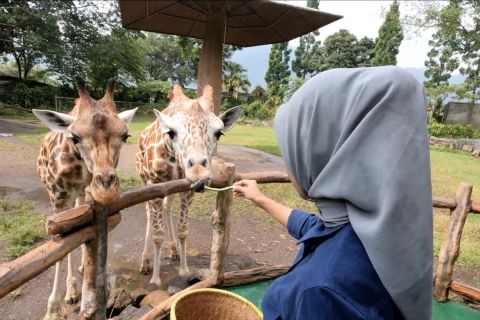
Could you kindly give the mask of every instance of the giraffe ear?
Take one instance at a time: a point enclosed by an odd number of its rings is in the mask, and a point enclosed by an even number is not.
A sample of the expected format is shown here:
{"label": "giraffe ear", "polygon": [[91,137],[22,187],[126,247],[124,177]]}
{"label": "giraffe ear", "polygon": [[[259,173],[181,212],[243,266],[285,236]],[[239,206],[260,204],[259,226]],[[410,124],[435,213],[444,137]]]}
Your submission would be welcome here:
{"label": "giraffe ear", "polygon": [[223,121],[224,127],[221,131],[224,132],[228,131],[232,128],[239,118],[242,112],[242,108],[239,106],[237,106],[226,111],[218,117]]}
{"label": "giraffe ear", "polygon": [[32,109],[32,111],[36,117],[40,119],[42,122],[44,124],[53,131],[58,132],[66,132],[70,124],[75,121],[75,117],[62,113],[52,111],[48,110],[44,110]]}
{"label": "giraffe ear", "polygon": [[163,113],[156,109],[153,109],[153,111],[160,123],[162,133],[167,133],[171,131],[176,131],[174,124],[171,118],[171,117],[166,114]]}
{"label": "giraffe ear", "polygon": [[129,125],[135,114],[138,109],[138,107],[133,109],[124,111],[118,114],[118,118],[123,121],[127,124],[127,126]]}

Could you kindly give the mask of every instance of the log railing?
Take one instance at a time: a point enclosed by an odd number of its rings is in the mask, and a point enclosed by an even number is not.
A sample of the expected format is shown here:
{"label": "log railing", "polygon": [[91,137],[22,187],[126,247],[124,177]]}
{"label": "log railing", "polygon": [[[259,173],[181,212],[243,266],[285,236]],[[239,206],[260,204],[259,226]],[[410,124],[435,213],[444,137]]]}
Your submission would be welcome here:
{"label": "log railing", "polygon": [[[123,193],[115,203],[107,207],[102,207],[97,204],[85,205],[58,213],[47,218],[46,229],[48,233],[56,237],[13,261],[0,265],[0,298],[37,276],[85,242],[88,255],[84,271],[84,285],[87,295],[82,302],[82,311],[91,311],[82,313],[82,319],[94,319],[95,315],[104,312],[104,277],[105,249],[102,257],[98,248],[106,245],[106,237],[102,238],[100,234],[98,215],[102,213],[109,216],[107,222],[109,231],[120,222],[120,211],[131,206],[156,198],[162,198],[171,194],[190,190],[190,184],[185,178],[164,183],[147,186]],[[480,290],[452,280],[452,270],[458,256],[461,236],[467,212],[480,213],[480,202],[470,200],[472,185],[461,184],[455,199],[436,197],[432,200],[435,208],[446,208],[451,210],[450,223],[442,249],[439,255],[435,281],[435,295],[439,301],[446,301],[449,290],[480,302]],[[210,274],[208,278],[185,290],[196,288],[225,285],[233,285],[277,277],[289,270],[287,266],[276,266],[224,273],[224,259],[228,247],[230,224],[230,214],[232,199],[232,190],[217,193],[217,206],[212,216],[213,232],[211,265]],[[261,183],[286,183],[291,182],[285,172],[269,172],[235,173],[235,165],[220,161],[211,181],[212,187],[224,187],[242,179],[251,179]],[[167,313],[176,295],[153,309],[141,319],[155,319]]]}

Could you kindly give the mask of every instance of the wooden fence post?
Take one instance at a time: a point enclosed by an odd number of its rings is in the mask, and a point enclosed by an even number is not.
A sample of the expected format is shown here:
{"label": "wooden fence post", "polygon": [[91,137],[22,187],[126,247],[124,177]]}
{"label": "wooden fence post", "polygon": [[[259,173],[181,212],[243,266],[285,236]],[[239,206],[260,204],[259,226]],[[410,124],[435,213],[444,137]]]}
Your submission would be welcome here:
{"label": "wooden fence post", "polygon": [[[231,189],[219,192],[217,196],[216,208],[212,215],[212,219],[213,235],[211,251],[210,275],[216,284],[221,284],[223,280],[224,266],[224,262],[230,239],[230,216],[233,197],[233,192]],[[232,163],[222,163],[220,170],[220,174],[226,178],[228,187],[235,182],[235,165]]]}
{"label": "wooden fence post", "polygon": [[456,201],[456,208],[451,212],[449,225],[446,234],[446,236],[439,253],[436,273],[434,293],[436,298],[439,302],[445,302],[448,298],[448,292],[452,277],[454,265],[459,255],[461,238],[463,229],[467,215],[470,209],[470,202],[473,186],[462,182],[457,190],[455,199]]}
{"label": "wooden fence post", "polygon": [[107,275],[106,270],[108,246],[108,230],[107,226],[108,208],[104,206],[98,206],[95,210],[96,220],[98,227],[98,236],[97,267],[97,277],[96,281],[97,289],[97,309],[96,320],[106,320],[106,315],[107,302],[108,296],[107,291]]}
{"label": "wooden fence post", "polygon": [[82,298],[80,316],[80,320],[102,320],[106,319],[107,292],[106,282],[106,270],[108,231],[107,222],[108,212],[108,208],[95,203],[93,210],[93,215],[95,231],[95,238],[85,243],[85,247],[83,260],[84,266],[82,292]]}

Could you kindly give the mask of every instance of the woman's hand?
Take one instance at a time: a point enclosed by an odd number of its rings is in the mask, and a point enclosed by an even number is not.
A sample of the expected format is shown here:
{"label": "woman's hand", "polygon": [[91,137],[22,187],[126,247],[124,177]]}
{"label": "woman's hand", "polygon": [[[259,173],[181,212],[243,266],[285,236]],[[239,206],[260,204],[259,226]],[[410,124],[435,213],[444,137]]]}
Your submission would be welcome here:
{"label": "woman's hand", "polygon": [[263,193],[261,192],[255,180],[242,180],[233,184],[233,191],[235,196],[238,197],[243,197],[255,203],[256,203],[263,197],[264,197]]}
{"label": "woman's hand", "polygon": [[263,194],[258,187],[256,180],[242,180],[233,184],[233,192],[236,197],[243,197],[250,200],[271,215],[275,219],[281,223],[282,225],[286,227],[288,222],[288,218],[292,210],[292,209],[274,201]]}

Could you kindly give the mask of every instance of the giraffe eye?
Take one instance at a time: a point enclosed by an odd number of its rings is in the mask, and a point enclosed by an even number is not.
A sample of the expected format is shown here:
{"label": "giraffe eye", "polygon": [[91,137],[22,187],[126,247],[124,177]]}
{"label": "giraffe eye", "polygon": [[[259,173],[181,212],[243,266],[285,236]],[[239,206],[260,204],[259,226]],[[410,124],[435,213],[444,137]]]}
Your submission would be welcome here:
{"label": "giraffe eye", "polygon": [[122,136],[122,140],[125,144],[126,143],[128,138],[132,136],[131,135],[127,133]]}
{"label": "giraffe eye", "polygon": [[75,144],[79,143],[80,142],[80,138],[76,135],[72,133],[71,132],[68,138],[69,139]]}
{"label": "giraffe eye", "polygon": [[223,135],[225,134],[221,131],[216,131],[218,132],[214,132],[216,133],[214,134],[217,140],[219,140],[222,135]]}
{"label": "giraffe eye", "polygon": [[167,133],[172,141],[173,140],[176,138],[177,134],[175,131],[171,130],[167,132]]}

